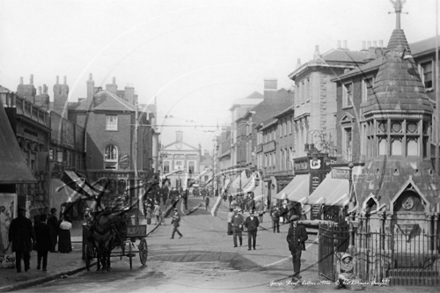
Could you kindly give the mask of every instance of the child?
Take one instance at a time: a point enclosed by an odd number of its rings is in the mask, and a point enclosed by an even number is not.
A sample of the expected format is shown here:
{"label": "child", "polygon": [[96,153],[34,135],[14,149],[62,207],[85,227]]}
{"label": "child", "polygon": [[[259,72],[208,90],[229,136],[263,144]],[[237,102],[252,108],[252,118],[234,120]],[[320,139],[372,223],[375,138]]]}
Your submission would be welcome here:
{"label": "child", "polygon": [[346,253],[345,252],[337,263],[337,272],[339,273],[338,278],[338,285],[337,289],[339,289],[343,288],[343,289],[347,288],[346,284],[344,283],[348,282],[353,281],[356,277],[354,273],[354,267],[355,263],[352,256],[350,254]]}

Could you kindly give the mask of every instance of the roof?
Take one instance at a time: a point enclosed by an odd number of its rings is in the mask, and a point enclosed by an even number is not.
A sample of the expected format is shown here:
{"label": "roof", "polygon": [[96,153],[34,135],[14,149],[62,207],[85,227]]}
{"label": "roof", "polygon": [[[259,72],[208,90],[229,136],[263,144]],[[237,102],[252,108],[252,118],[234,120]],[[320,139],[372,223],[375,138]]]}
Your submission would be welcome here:
{"label": "roof", "polygon": [[[3,101],[0,101],[0,160],[1,164],[0,173],[0,184],[32,183],[38,183],[27,164],[23,156],[10,123],[3,105]],[[4,91],[4,87],[0,90]]]}
{"label": "roof", "polygon": [[263,130],[275,124],[279,120],[276,118],[271,118],[259,124],[261,125],[260,131],[261,130]]}
{"label": "roof", "polygon": [[257,123],[254,125],[257,125],[264,121],[273,117],[278,113],[284,109],[291,106],[293,103],[293,93],[289,92],[284,89],[277,90],[279,91],[270,92],[270,94],[266,95],[264,101],[263,101],[254,107],[250,110],[256,112],[251,121]]}
{"label": "roof", "polygon": [[[436,43],[436,37],[432,37],[421,41],[410,44],[411,51],[413,56],[416,56],[424,54],[431,51],[435,53]],[[440,45],[440,35],[438,39]]]}
{"label": "roof", "polygon": [[288,77],[293,80],[298,75],[309,67],[318,66],[323,67],[350,68],[354,68],[354,66],[359,66],[359,64],[364,64],[369,55],[368,51],[351,51],[347,49],[332,49],[327,52],[321,55],[319,59],[314,59],[302,65],[293,71]]}
{"label": "roof", "polygon": [[233,110],[235,107],[240,106],[251,106],[256,105],[263,101],[264,98],[263,95],[257,92],[254,92],[245,98],[241,98],[234,100],[229,110]]}
{"label": "roof", "polygon": [[433,111],[432,106],[426,93],[417,69],[417,66],[412,56],[403,30],[396,28],[393,32],[388,45],[388,50],[385,54],[385,60],[381,65],[375,79],[374,87],[372,92],[368,97],[367,102],[361,106],[365,115],[379,111],[394,111],[401,112],[410,111],[413,113],[417,112],[432,113]]}
{"label": "roof", "polygon": [[71,104],[75,110],[81,110],[85,111],[89,110],[92,102],[94,102],[93,110],[117,111],[135,111],[136,107],[123,99],[112,93],[104,90],[97,93],[91,98],[83,99],[75,108],[74,104]]}

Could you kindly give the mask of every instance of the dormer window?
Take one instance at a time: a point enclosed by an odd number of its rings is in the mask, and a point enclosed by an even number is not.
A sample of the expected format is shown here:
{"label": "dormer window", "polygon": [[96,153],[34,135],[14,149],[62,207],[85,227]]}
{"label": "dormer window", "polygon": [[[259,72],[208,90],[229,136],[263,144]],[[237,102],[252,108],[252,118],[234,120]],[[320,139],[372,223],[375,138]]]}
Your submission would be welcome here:
{"label": "dormer window", "polygon": [[433,69],[432,62],[433,61],[428,61],[430,62],[421,63],[420,66],[420,73],[422,81],[425,87],[425,89],[432,89],[433,87],[433,74],[432,67]]}

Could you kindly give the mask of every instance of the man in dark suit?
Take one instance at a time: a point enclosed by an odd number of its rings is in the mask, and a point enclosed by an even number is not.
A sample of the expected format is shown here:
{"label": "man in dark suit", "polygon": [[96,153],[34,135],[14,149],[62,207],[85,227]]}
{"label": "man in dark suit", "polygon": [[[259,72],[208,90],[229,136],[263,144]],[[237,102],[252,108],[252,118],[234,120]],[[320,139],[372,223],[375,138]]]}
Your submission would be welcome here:
{"label": "man in dark suit", "polygon": [[254,212],[255,211],[251,211],[249,216],[246,219],[244,225],[247,229],[248,235],[248,251],[249,249],[250,251],[253,246],[254,251],[256,248],[256,244],[257,230],[259,225],[259,221]]}
{"label": "man in dark suit", "polygon": [[9,239],[12,243],[12,250],[16,255],[16,266],[17,272],[21,273],[21,259],[23,258],[25,267],[25,271],[28,271],[30,267],[30,253],[32,250],[32,245],[35,244],[35,237],[34,230],[32,226],[32,221],[25,216],[26,211],[25,208],[18,208],[18,217],[12,220],[9,230]]}
{"label": "man in dark suit", "polygon": [[233,234],[233,239],[234,247],[237,247],[237,237],[239,238],[240,246],[242,245],[242,229],[244,221],[243,217],[240,210],[237,207],[234,211],[234,214],[231,219],[231,222]]}
{"label": "man in dark suit", "polygon": [[54,252],[56,251],[55,249],[58,241],[56,240],[58,239],[59,223],[58,219],[56,216],[57,209],[55,208],[51,208],[50,212],[52,213],[48,216],[47,223],[48,227],[49,226],[51,238],[51,243],[50,252]]}
{"label": "man in dark suit", "polygon": [[306,230],[304,226],[297,223],[300,217],[297,215],[292,215],[290,218],[290,224],[291,222],[286,240],[287,240],[292,257],[293,269],[294,273],[292,278],[292,282],[297,282],[301,278],[300,274],[301,256],[302,250],[305,250],[305,242],[308,238]]}
{"label": "man in dark suit", "polygon": [[34,226],[36,240],[37,260],[37,269],[39,270],[41,266],[41,259],[43,262],[42,270],[47,272],[47,263],[48,253],[51,248],[51,244],[50,229],[46,222],[47,217],[45,213],[40,216],[40,222]]}

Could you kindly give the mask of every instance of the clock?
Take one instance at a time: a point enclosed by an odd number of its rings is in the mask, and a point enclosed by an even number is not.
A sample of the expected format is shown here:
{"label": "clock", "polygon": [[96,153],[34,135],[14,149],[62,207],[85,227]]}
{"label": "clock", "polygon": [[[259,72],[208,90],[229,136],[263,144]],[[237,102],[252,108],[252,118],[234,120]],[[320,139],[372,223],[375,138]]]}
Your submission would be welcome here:
{"label": "clock", "polygon": [[176,147],[177,149],[181,149],[182,147],[182,143],[178,142],[180,143],[176,143]]}

